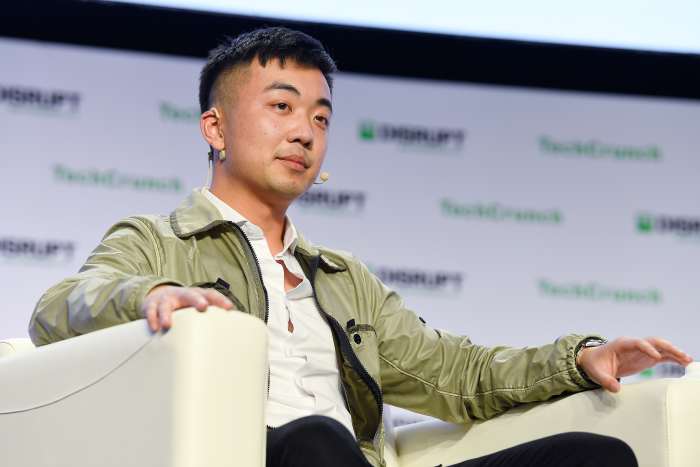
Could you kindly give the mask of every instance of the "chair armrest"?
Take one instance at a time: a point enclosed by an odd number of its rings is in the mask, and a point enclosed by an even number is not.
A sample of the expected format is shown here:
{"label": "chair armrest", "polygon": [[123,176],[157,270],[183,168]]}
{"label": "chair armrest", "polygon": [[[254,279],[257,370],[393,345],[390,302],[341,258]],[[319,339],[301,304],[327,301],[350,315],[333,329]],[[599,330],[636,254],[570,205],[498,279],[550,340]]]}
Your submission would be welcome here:
{"label": "chair armrest", "polygon": [[542,437],[569,431],[582,431],[614,436],[627,442],[635,452],[641,467],[696,467],[700,461],[700,443],[696,440],[700,429],[700,380],[680,379],[655,380],[636,384],[623,385],[620,393],[612,394],[602,390],[588,391],[544,403],[521,406],[491,420],[476,422],[469,426],[459,426],[436,421],[422,422],[397,429],[396,447],[402,467],[408,467],[443,464],[448,465],[474,458]]}
{"label": "chair armrest", "polygon": [[264,411],[267,379],[267,331],[264,322],[247,314],[210,307],[205,314],[191,309],[181,310],[173,315],[173,328],[167,332],[151,333],[143,319],[41,347],[33,351],[5,357],[0,362],[0,464],[16,466],[163,466],[176,467],[248,465],[264,466],[266,441]]}
{"label": "chair armrest", "polygon": [[1,358],[23,352],[27,352],[36,349],[29,338],[16,338],[14,339],[5,339],[0,341],[0,358]]}

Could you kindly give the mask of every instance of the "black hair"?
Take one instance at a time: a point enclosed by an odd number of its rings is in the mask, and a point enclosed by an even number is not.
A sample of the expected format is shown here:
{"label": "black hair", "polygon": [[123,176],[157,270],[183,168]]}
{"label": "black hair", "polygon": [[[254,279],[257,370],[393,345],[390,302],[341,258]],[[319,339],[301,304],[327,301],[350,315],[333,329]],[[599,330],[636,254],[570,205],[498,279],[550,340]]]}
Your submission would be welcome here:
{"label": "black hair", "polygon": [[240,65],[251,63],[253,59],[257,58],[264,67],[268,61],[278,59],[283,66],[286,60],[292,60],[300,65],[316,68],[324,75],[330,89],[332,90],[332,75],[337,69],[335,63],[320,41],[302,32],[282,27],[270,27],[258,29],[244,33],[232,38],[228,36],[225,41],[210,51],[207,61],[200,74],[199,101],[201,112],[205,112],[211,105],[212,90],[217,84],[217,79],[224,73]]}

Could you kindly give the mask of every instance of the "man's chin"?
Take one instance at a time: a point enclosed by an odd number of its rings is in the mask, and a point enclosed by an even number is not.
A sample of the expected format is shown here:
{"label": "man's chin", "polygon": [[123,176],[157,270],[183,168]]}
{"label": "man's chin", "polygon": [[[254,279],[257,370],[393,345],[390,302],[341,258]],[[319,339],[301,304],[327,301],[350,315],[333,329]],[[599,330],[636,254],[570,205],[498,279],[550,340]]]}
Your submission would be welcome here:
{"label": "man's chin", "polygon": [[270,194],[278,198],[291,202],[295,200],[304,194],[311,185],[312,184],[305,185],[301,183],[282,183],[278,184],[271,186]]}

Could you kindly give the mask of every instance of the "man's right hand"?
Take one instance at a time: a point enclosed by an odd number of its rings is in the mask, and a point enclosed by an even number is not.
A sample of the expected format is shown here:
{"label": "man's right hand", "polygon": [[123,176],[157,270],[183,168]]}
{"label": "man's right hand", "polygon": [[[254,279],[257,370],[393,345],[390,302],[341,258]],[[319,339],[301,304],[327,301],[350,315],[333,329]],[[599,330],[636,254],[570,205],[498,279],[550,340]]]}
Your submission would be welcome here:
{"label": "man's right hand", "polygon": [[141,315],[146,318],[150,329],[155,332],[161,329],[169,329],[172,324],[172,313],[180,308],[194,307],[199,311],[205,311],[208,306],[216,306],[228,310],[233,308],[233,303],[223,295],[214,289],[162,285],[154,288],[147,294],[141,308]]}

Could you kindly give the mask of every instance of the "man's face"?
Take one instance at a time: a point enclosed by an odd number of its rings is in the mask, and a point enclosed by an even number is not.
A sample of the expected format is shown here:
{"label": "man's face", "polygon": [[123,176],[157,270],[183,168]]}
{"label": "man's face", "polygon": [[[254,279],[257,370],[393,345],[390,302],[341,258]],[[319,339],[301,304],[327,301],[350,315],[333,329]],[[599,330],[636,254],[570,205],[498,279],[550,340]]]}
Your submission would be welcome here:
{"label": "man's face", "polygon": [[269,61],[264,67],[255,58],[250,65],[232,74],[223,82],[230,99],[223,99],[223,127],[227,157],[222,167],[226,180],[234,187],[240,187],[261,198],[272,202],[291,201],[304,193],[316,178],[326,153],[328,130],[331,114],[331,93],[325,78],[319,69],[300,66],[293,61],[287,60],[283,68],[277,60]]}

